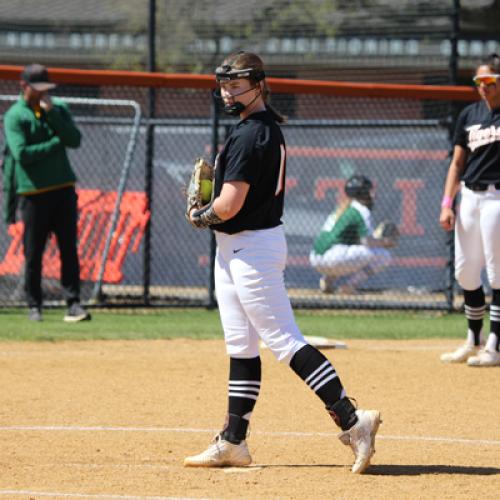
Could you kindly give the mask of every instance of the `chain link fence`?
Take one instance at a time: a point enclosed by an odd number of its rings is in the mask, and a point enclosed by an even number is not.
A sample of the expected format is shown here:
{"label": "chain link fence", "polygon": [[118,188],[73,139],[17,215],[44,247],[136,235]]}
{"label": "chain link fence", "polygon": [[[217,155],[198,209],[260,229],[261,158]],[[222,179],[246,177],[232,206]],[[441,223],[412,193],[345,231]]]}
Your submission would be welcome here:
{"label": "chain link fence", "polygon": [[[449,161],[450,101],[394,98],[377,98],[285,92],[273,93],[273,104],[289,116],[283,128],[288,150],[284,224],[289,249],[286,282],[294,306],[317,308],[396,308],[449,309],[454,307],[454,284],[451,278],[449,237],[438,225],[440,199]],[[82,147],[70,152],[70,160],[79,180],[80,232],[79,251],[82,264],[83,295],[84,301],[112,305],[149,305],[210,306],[215,304],[210,263],[214,252],[213,239],[209,230],[194,230],[184,218],[185,204],[183,192],[196,156],[214,157],[214,144],[221,144],[234,122],[221,115],[209,88],[155,88],[154,119],[138,118],[136,107],[146,109],[151,90],[143,87],[101,85],[89,87],[68,84],[55,90],[61,96],[112,99],[114,103],[68,99],[74,117],[83,134]],[[344,199],[343,184],[352,174],[364,174],[373,181],[375,188],[374,222],[390,219],[397,224],[401,235],[390,265],[381,272],[370,277],[351,293],[323,294],[318,287],[319,274],[310,266],[309,257],[314,239],[326,218]],[[2,220],[0,233],[0,305],[22,304],[22,251],[18,240],[20,228],[6,227]],[[61,300],[57,273],[46,263],[44,267],[44,289],[46,302]],[[5,79],[0,81],[0,95],[16,94],[17,82]],[[151,192],[145,190],[148,155],[152,153]],[[12,102],[3,98],[0,102],[2,116]],[[58,259],[50,246],[46,253],[54,264]],[[153,132],[153,143],[148,146],[148,129]]]}

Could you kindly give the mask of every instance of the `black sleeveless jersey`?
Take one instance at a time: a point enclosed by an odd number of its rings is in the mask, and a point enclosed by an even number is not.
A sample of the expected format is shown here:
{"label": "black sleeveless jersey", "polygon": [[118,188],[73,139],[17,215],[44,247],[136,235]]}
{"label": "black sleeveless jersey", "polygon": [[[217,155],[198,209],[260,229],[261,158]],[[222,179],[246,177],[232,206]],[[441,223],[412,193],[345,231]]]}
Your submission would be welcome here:
{"label": "black sleeveless jersey", "polygon": [[468,106],[459,114],[455,131],[454,144],[461,146],[467,150],[467,162],[461,180],[468,183],[490,184],[500,182],[500,108],[489,110],[484,101],[479,101]]}
{"label": "black sleeveless jersey", "polygon": [[250,185],[248,193],[241,210],[232,218],[220,224],[212,225],[212,229],[229,234],[233,234],[246,230],[254,230],[270,228],[280,225],[284,202],[284,186],[286,170],[286,154],[284,138],[279,126],[268,111],[254,113],[237,123],[229,135],[215,162],[215,174],[214,193],[215,197],[220,195],[223,183],[230,181],[243,181]]}

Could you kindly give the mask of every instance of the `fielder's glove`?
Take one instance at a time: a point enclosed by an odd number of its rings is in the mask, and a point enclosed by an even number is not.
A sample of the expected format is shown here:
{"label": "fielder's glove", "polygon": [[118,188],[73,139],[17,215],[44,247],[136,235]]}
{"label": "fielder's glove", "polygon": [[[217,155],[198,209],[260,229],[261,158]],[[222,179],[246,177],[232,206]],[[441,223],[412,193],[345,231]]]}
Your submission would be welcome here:
{"label": "fielder's glove", "polygon": [[199,209],[211,201],[213,190],[214,167],[207,162],[204,158],[198,157],[200,158],[196,158],[194,166],[186,192],[186,217],[189,221],[189,213],[194,208]]}
{"label": "fielder's glove", "polygon": [[373,237],[377,239],[385,239],[392,242],[392,246],[396,246],[398,242],[400,234],[397,226],[394,222],[390,221],[382,221],[377,227],[374,231]]}

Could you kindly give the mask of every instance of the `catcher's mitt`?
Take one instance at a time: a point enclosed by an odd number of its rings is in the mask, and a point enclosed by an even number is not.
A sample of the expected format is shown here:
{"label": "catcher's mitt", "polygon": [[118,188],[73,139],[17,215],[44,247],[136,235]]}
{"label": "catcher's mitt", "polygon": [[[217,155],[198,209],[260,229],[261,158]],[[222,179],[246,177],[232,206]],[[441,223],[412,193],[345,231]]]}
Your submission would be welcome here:
{"label": "catcher's mitt", "polygon": [[378,225],[373,234],[374,238],[379,239],[383,238],[392,240],[394,245],[397,244],[400,234],[397,226],[394,222],[390,221],[383,221]]}
{"label": "catcher's mitt", "polygon": [[189,220],[189,213],[193,207],[198,209],[210,202],[212,195],[212,189],[214,173],[214,168],[203,158],[196,158],[194,166],[186,192],[187,203],[186,210],[186,215]]}

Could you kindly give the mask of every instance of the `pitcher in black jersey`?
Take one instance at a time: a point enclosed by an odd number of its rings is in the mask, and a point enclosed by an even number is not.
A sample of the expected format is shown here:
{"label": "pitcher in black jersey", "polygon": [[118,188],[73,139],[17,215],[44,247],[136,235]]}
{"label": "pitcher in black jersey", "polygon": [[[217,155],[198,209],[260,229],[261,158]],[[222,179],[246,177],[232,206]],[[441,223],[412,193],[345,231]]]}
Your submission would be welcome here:
{"label": "pitcher in black jersey", "polygon": [[[500,57],[494,53],[480,63],[476,70],[474,80],[481,98],[479,102],[467,106],[458,117],[454,139],[454,152],[445,186],[440,217],[442,227],[449,231],[455,228],[455,276],[464,292],[465,313],[468,324],[467,341],[456,350],[442,355],[442,361],[455,363],[466,362],[470,366],[500,366],[499,344],[500,340]],[[481,272],[484,267],[492,290],[492,298],[490,308],[490,333],[484,345],[483,341],[483,318],[486,310],[485,295],[481,281]],[[459,190],[461,194],[461,200],[454,213],[452,206],[454,197]]]}
{"label": "pitcher in black jersey", "polygon": [[261,59],[256,54],[241,52],[228,57],[215,72],[225,111],[241,118],[232,130],[216,160],[213,202],[199,210],[193,209],[190,215],[191,223],[198,228],[209,227],[214,230],[217,243],[215,270],[216,291],[227,351],[230,358],[228,394],[228,411],[223,429],[208,448],[202,454],[185,458],[184,465],[196,467],[242,466],[252,463],[245,439],[250,418],[260,392],[261,380],[260,339],[267,345],[279,361],[286,363],[301,377],[323,402],[335,422],[343,431],[338,436],[344,444],[351,446],[355,456],[353,473],[361,473],[368,467],[374,451],[375,436],[380,423],[380,412],[373,410],[356,410],[346,393],[334,368],[324,355],[307,343],[297,326],[284,284],[284,272],[287,250],[281,219],[285,192],[286,154],[285,142],[279,124],[284,121],[283,117],[267,103],[269,94]]}

